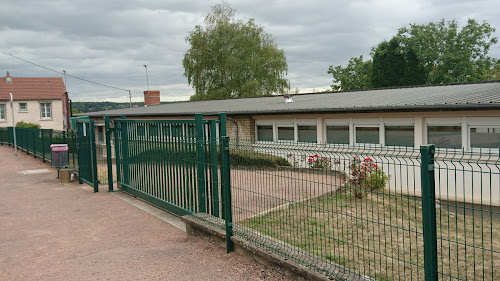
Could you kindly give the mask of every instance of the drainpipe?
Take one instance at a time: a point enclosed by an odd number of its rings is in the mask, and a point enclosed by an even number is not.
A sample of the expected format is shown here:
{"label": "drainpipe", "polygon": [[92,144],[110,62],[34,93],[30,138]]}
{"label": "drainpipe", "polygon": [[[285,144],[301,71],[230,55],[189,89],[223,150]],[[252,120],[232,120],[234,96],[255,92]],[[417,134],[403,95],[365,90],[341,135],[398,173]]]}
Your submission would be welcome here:
{"label": "drainpipe", "polygon": [[228,117],[227,116],[227,120],[233,123],[235,128],[235,134],[236,144],[236,148],[239,148],[239,131],[238,124],[232,119]]}

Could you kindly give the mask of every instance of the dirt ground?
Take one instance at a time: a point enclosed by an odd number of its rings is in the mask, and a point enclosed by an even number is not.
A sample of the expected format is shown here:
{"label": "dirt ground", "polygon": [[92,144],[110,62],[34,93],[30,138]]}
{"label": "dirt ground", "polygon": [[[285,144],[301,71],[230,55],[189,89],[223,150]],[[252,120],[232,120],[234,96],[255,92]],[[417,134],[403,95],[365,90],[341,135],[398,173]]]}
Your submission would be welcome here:
{"label": "dirt ground", "polygon": [[247,258],[234,253],[226,254],[225,250],[199,238],[187,238],[184,232],[106,192],[92,193],[92,187],[76,183],[62,184],[56,179],[57,171],[39,160],[20,151],[16,159],[12,147],[0,146],[0,280],[288,280],[278,272],[266,268]]}

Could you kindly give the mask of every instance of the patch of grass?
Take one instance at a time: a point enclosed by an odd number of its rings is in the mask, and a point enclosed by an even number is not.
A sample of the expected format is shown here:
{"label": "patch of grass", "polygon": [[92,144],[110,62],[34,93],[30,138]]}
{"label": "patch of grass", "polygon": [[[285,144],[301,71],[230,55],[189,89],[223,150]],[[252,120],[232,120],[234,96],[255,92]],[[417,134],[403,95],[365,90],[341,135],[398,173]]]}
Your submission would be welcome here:
{"label": "patch of grass", "polygon": [[[423,219],[420,199],[382,191],[369,193],[359,199],[349,190],[343,189],[336,193],[299,204],[293,204],[288,208],[275,211],[259,218],[253,218],[242,223],[309,252],[378,280],[422,280],[424,276],[424,268]],[[453,279],[483,280],[500,280],[500,223],[481,218],[456,214],[441,209],[437,212],[438,256],[438,269],[440,273]]]}

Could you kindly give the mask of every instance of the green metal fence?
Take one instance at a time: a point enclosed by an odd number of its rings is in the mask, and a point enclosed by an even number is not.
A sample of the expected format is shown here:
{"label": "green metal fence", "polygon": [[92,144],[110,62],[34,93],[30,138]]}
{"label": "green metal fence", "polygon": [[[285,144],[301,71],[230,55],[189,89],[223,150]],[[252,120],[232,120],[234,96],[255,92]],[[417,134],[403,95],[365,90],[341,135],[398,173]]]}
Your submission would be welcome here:
{"label": "green metal fence", "polygon": [[[41,129],[19,128],[16,127],[16,139],[17,147],[29,154],[32,154],[35,158],[39,157],[44,161],[52,161],[51,154],[50,145],[55,144],[68,144],[69,149],[68,158],[69,167],[77,167],[76,158],[77,151],[76,146],[76,133],[72,131],[60,131],[49,129]],[[6,128],[0,128],[0,144],[12,146],[14,145],[14,132],[13,127],[8,127]]]}
{"label": "green metal fence", "polygon": [[182,215],[199,213],[215,218],[224,218],[225,228],[228,234],[228,251],[233,247],[230,238],[232,230],[230,205],[223,203],[230,202],[228,152],[229,139],[225,136],[225,114],[219,114],[216,119],[206,119],[201,115],[196,115],[194,120],[114,120],[116,166],[117,182],[120,189],[143,199],[178,215]]}
{"label": "green metal fence", "polygon": [[500,280],[500,175],[498,153],[466,153],[461,151],[439,150],[434,154],[434,146],[423,146],[421,152],[413,148],[361,147],[330,145],[279,143],[258,143],[241,140],[230,143],[232,201],[234,228],[234,234],[284,257],[319,271],[332,278],[356,280]]}

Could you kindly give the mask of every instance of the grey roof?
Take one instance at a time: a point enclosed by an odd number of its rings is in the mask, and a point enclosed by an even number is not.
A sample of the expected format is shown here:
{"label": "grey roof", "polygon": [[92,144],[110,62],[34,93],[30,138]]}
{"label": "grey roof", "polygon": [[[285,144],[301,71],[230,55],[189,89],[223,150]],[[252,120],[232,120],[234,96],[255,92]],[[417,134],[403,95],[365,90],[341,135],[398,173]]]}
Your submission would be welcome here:
{"label": "grey roof", "polygon": [[100,116],[106,115],[115,116],[125,115],[130,116],[152,116],[189,115],[200,113],[207,114],[223,112],[230,114],[277,114],[327,112],[335,113],[348,112],[387,111],[443,110],[489,109],[500,109],[500,82],[494,82],[416,87],[325,93],[301,94],[293,96],[293,103],[285,103],[285,99],[281,96],[221,100],[199,101],[191,101],[157,105],[146,107],[122,109],[81,114],[79,115]]}

